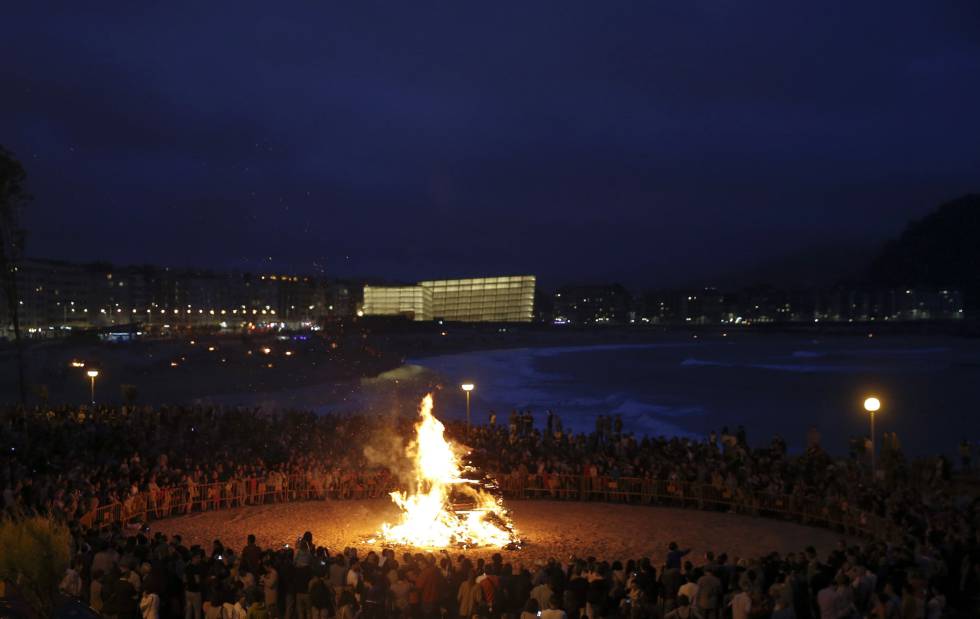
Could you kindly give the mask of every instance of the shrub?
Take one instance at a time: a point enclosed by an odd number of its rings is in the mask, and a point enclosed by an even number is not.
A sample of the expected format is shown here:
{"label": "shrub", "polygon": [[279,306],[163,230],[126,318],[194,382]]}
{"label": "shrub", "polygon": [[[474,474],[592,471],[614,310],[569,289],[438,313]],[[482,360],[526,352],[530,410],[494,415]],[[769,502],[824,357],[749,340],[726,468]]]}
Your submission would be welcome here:
{"label": "shrub", "polygon": [[58,586],[69,564],[70,556],[70,534],[68,528],[49,516],[3,516],[0,520],[0,579],[15,583],[26,601],[43,616],[51,616],[58,592]]}

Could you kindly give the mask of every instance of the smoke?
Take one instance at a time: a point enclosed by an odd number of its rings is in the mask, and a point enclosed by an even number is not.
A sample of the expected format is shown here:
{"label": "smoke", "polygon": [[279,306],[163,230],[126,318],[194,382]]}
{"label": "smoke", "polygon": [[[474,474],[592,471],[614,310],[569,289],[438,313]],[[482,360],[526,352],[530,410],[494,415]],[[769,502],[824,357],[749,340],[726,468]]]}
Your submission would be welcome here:
{"label": "smoke", "polygon": [[362,452],[369,466],[387,468],[396,479],[403,485],[411,482],[414,478],[413,462],[407,455],[407,449],[406,438],[398,433],[392,426],[386,426],[378,429],[368,445],[364,447]]}

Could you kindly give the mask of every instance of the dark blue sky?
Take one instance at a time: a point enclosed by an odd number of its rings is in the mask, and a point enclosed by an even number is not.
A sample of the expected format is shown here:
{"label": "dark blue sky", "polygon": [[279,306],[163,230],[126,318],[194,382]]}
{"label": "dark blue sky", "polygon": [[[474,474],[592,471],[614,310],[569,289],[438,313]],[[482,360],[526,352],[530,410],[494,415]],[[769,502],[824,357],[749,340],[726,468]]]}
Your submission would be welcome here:
{"label": "dark blue sky", "polygon": [[874,245],[945,200],[980,187],[980,2],[966,1],[819,2],[688,0],[682,2],[424,3],[412,2],[299,3],[241,2],[23,2],[5,9],[0,25],[0,142],[23,159],[35,198],[31,213],[29,254],[42,257],[381,276],[396,278],[533,272],[550,282],[617,279],[639,286],[706,281],[793,254],[845,256],[856,245]]}

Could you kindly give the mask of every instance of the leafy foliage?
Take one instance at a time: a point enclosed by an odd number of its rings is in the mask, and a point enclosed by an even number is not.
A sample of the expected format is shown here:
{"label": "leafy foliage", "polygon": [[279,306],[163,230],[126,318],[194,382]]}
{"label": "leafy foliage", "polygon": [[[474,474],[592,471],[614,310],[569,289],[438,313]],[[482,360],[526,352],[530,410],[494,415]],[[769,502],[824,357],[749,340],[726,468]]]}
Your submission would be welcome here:
{"label": "leafy foliage", "polygon": [[27,516],[3,517],[0,522],[0,579],[15,583],[27,602],[42,615],[50,616],[57,596],[59,583],[68,566],[70,557],[70,533],[65,525],[48,516],[31,515]]}

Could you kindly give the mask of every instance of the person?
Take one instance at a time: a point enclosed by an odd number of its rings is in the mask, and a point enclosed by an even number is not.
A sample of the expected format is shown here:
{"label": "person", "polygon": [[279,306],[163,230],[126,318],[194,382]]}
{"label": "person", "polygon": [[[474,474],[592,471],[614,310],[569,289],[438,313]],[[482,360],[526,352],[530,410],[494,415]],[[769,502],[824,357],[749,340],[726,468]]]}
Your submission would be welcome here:
{"label": "person", "polygon": [[312,610],[312,619],[326,619],[333,614],[333,593],[331,588],[323,574],[318,573],[313,576],[309,583],[309,597]]}
{"label": "person", "polygon": [[441,571],[437,568],[433,559],[429,558],[425,560],[425,564],[416,584],[420,591],[423,615],[428,618],[438,616],[438,603],[442,593],[441,591],[444,579]]}
{"label": "person", "polygon": [[76,557],[68,568],[59,585],[59,589],[64,595],[76,598],[80,598],[82,592],[83,584],[81,576],[81,572],[83,568],[83,563],[80,557]]}
{"label": "person", "polygon": [[294,563],[297,567],[308,567],[313,564],[314,556],[314,549],[312,533],[307,530],[297,542]]}
{"label": "person", "polygon": [[359,619],[361,615],[360,609],[355,597],[351,591],[345,590],[342,594],[339,601],[339,608],[335,619]]}
{"label": "person", "polygon": [[348,570],[345,560],[343,556],[338,555],[329,561],[328,572],[329,570],[329,582],[334,591],[334,597],[335,601],[339,601],[341,595],[347,584]]}
{"label": "person", "polygon": [[242,568],[253,574],[259,574],[261,566],[262,554],[262,550],[256,543],[256,536],[250,533],[247,537],[247,545],[242,549],[240,559]]}
{"label": "person", "polygon": [[941,619],[945,616],[946,606],[946,598],[941,589],[933,588],[932,593],[927,604],[926,611],[926,619]]}
{"label": "person", "polygon": [[278,598],[279,576],[277,571],[270,558],[263,559],[262,569],[263,571],[258,583],[262,590],[265,610],[272,619],[278,618]]}
{"label": "person", "polygon": [[203,606],[202,593],[202,588],[205,578],[205,568],[202,563],[203,551],[198,547],[192,547],[190,563],[184,569],[185,611],[185,619],[201,619]]}
{"label": "person", "polygon": [[[312,567],[308,564],[294,566],[291,580],[288,587],[288,593],[293,596],[298,619],[310,619],[312,614],[312,609],[309,589],[309,585],[312,578]],[[289,619],[287,612],[287,619]]]}
{"label": "person", "polygon": [[[477,614],[483,604],[482,588],[476,581],[476,576],[475,571],[471,569],[467,572],[466,576],[462,581],[457,591],[458,614],[461,619],[468,619]],[[395,592],[394,584],[391,591]],[[398,598],[396,596],[396,608]]]}
{"label": "person", "polygon": [[784,599],[776,598],[774,605],[773,612],[770,619],[796,619],[796,615],[793,607],[791,603],[787,603]]}
{"label": "person", "polygon": [[552,595],[548,602],[548,607],[540,613],[541,619],[567,619],[566,612],[561,607],[561,603],[557,594],[552,594]]}
{"label": "person", "polygon": [[893,602],[891,595],[887,591],[883,591],[874,595],[874,601],[872,606],[872,610],[869,616],[873,619],[900,619],[900,612],[899,605]]}
{"label": "person", "polygon": [[346,584],[349,589],[354,590],[359,589],[363,579],[362,568],[359,562],[355,560],[350,566],[347,571],[346,580]]}
{"label": "person", "polygon": [[225,619],[222,615],[222,608],[223,606],[221,590],[215,589],[210,594],[208,598],[203,605],[203,613],[205,619]]}
{"label": "person", "polygon": [[388,581],[380,571],[371,570],[365,578],[364,583],[364,590],[361,597],[362,607],[362,616],[366,619],[381,619],[385,616],[387,597],[387,590],[385,586]]}
{"label": "person", "polygon": [[752,609],[751,596],[749,592],[743,588],[739,587],[739,589],[732,599],[730,603],[732,619],[749,619],[749,613]]}
{"label": "person", "polygon": [[665,615],[663,619],[700,619],[701,616],[697,609],[691,606],[690,599],[686,594],[679,594],[676,601],[677,606]]}
{"label": "person", "polygon": [[537,601],[539,609],[547,609],[550,598],[555,593],[549,581],[546,579],[532,589],[530,593],[531,598]]}
{"label": "person", "polygon": [[160,598],[157,593],[147,588],[142,593],[139,607],[140,613],[142,619],[160,619]]}
{"label": "person", "polygon": [[673,541],[668,544],[668,551],[665,563],[665,569],[681,569],[681,559],[691,552],[691,548],[680,550],[676,542]]}
{"label": "person", "polygon": [[684,583],[679,588],[677,592],[678,598],[682,595],[686,596],[689,602],[697,599],[697,593],[698,589],[697,585],[694,581],[692,572],[690,570],[686,570],[684,577]]}
{"label": "person", "polygon": [[588,587],[586,597],[586,614],[589,619],[596,619],[605,615],[608,604],[609,584],[607,578],[608,569],[604,564],[600,564],[597,568],[590,573],[588,577]]}
{"label": "person", "polygon": [[525,603],[521,613],[519,619],[537,619],[540,615],[539,604],[535,598],[531,597]]}
{"label": "person", "polygon": [[103,608],[103,580],[104,575],[102,571],[98,569],[91,570],[91,582],[89,590],[89,606],[102,614]]}
{"label": "person", "polygon": [[697,602],[696,606],[699,613],[705,619],[719,619],[719,609],[721,604],[722,584],[715,574],[716,566],[712,566],[697,580]]}
{"label": "person", "polygon": [[903,585],[902,589],[901,604],[901,613],[903,619],[924,619],[925,615],[925,607],[924,600],[919,596],[915,586],[912,582],[906,581]]}
{"label": "person", "polygon": [[849,590],[845,593],[843,587],[847,586],[847,576],[840,573],[837,577],[826,580],[826,586],[818,588],[817,601],[820,619],[843,619],[850,616],[854,610],[850,600]]}
{"label": "person", "polygon": [[249,605],[246,600],[246,589],[238,582],[232,595],[233,601],[226,602],[223,607],[223,619],[247,619],[247,609]]}
{"label": "person", "polygon": [[103,588],[103,603],[105,615],[117,619],[136,619],[139,601],[136,590],[125,573],[116,568],[114,577],[109,578],[108,586]]}
{"label": "person", "polygon": [[271,619],[264,598],[264,592],[253,590],[250,594],[250,603],[248,604],[247,619]]}

